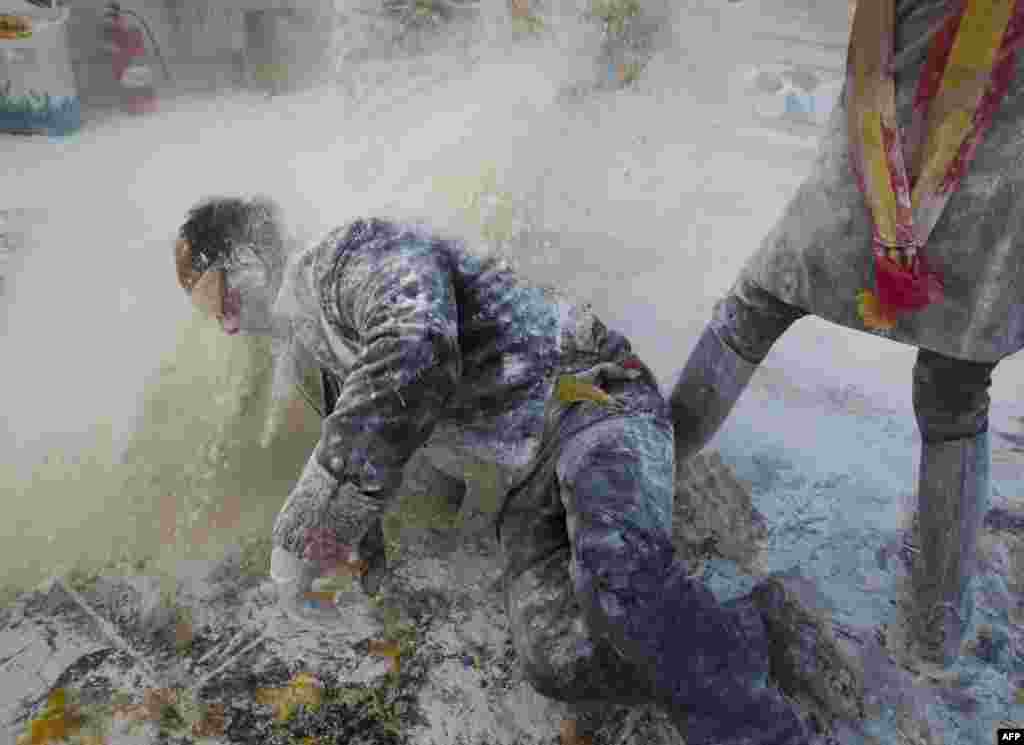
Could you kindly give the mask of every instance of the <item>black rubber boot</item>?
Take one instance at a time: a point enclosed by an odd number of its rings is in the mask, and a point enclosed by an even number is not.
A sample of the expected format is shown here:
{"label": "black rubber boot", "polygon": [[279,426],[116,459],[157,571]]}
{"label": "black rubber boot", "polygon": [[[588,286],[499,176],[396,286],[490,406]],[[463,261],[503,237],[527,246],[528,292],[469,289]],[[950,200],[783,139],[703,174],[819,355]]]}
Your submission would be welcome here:
{"label": "black rubber boot", "polygon": [[755,606],[765,624],[769,641],[770,677],[790,697],[800,701],[817,717],[823,726],[831,726],[838,720],[852,721],[862,718],[865,712],[863,668],[859,660],[849,655],[840,647],[823,614],[802,602],[797,592],[790,590],[781,578],[771,577],[759,583],[750,595],[740,600]]}
{"label": "black rubber boot", "polygon": [[924,660],[946,667],[959,657],[961,643],[970,626],[973,609],[972,579],[976,570],[977,543],[982,523],[990,505],[988,417],[992,376],[996,364],[955,359],[921,348],[913,372],[913,405],[922,440],[917,506],[910,538],[911,546],[909,627],[911,650]]}
{"label": "black rubber boot", "polygon": [[924,443],[922,449],[914,541],[915,549],[911,572],[913,611],[910,626],[914,650],[924,660],[945,667],[953,664],[959,656],[961,644],[970,625],[973,612],[972,580],[975,572],[978,537],[989,502],[989,452],[988,433],[984,432],[973,437],[946,442]]}
{"label": "black rubber boot", "polygon": [[690,356],[671,393],[670,402],[675,434],[677,468],[701,450],[720,428],[749,382],[753,374],[778,339],[798,320],[807,315],[805,311],[787,303],[747,280],[741,279],[724,298],[715,304],[712,318]]}
{"label": "black rubber boot", "polygon": [[758,365],[747,361],[729,347],[711,326],[703,332],[685,367],[674,386],[669,400],[675,432],[677,466],[684,463],[701,450],[720,428],[749,382]]}

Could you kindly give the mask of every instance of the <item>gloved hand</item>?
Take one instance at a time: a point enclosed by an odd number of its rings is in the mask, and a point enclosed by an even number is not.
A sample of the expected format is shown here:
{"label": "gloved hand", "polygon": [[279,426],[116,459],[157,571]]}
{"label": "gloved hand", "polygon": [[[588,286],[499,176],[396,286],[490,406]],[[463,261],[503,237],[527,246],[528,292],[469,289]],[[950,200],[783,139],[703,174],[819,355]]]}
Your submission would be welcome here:
{"label": "gloved hand", "polygon": [[303,625],[310,625],[322,627],[331,627],[341,620],[336,608],[322,603],[313,597],[313,582],[322,575],[320,563],[306,560],[280,546],[275,546],[271,556],[270,574],[277,587],[280,606],[289,617]]}
{"label": "gloved hand", "polygon": [[322,576],[334,573],[351,573],[358,576],[363,591],[369,595],[375,595],[379,591],[387,569],[386,556],[382,520],[378,517],[373,520],[370,527],[362,537],[356,548],[337,542],[329,531],[310,531],[307,547],[303,558],[318,565]]}

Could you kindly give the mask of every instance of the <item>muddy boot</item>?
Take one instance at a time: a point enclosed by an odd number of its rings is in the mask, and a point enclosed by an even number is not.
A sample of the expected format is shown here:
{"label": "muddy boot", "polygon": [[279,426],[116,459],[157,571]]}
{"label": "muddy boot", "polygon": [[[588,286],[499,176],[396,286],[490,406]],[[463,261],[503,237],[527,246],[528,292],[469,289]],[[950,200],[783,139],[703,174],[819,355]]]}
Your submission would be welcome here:
{"label": "muddy boot", "polygon": [[675,430],[676,456],[677,467],[704,448],[726,419],[749,382],[758,365],[743,358],[723,341],[715,329],[709,325],[704,331],[673,388],[669,401]]}
{"label": "muddy boot", "polygon": [[606,638],[625,656],[648,668],[656,701],[689,745],[808,745],[811,737],[793,705],[768,680],[769,664],[767,631],[758,609],[750,602],[719,603],[708,589],[688,576],[682,563],[675,562],[665,570],[653,572],[650,576],[633,575],[638,588],[657,586],[658,592],[638,594],[634,588],[611,588],[590,596],[589,627]]}
{"label": "muddy boot", "polygon": [[924,442],[922,448],[913,552],[910,575],[912,609],[910,623],[912,650],[925,661],[942,666],[952,665],[959,655],[961,643],[970,625],[973,611],[973,593],[971,583],[975,570],[978,536],[989,502],[989,451],[988,432],[976,436],[943,442]]}
{"label": "muddy boot", "polygon": [[860,720],[865,714],[863,669],[859,663],[840,648],[824,617],[801,601],[796,592],[788,588],[780,578],[772,577],[759,583],[750,595],[740,599],[736,603],[752,603],[758,610],[765,624],[769,642],[770,676],[786,694],[814,713],[822,724],[831,727],[836,720]]}

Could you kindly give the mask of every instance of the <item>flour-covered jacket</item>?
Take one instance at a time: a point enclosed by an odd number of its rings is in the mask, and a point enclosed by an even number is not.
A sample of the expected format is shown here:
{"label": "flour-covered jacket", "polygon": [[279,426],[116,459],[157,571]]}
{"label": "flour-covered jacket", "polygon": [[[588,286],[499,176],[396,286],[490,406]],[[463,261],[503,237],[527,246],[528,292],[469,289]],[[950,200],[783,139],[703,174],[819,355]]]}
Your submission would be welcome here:
{"label": "flour-covered jacket", "polygon": [[514,473],[525,468],[536,453],[544,425],[545,407],[558,374],[582,370],[630,353],[628,342],[599,322],[585,304],[577,304],[557,290],[526,281],[503,257],[475,252],[460,241],[440,238],[420,226],[375,219],[358,221],[333,231],[321,242],[293,257],[279,304],[293,319],[293,340],[339,383],[341,392],[333,412],[325,419],[322,437],[274,525],[274,544],[301,555],[310,527],[329,531],[342,544],[354,545],[370,523],[384,509],[400,483],[403,467],[412,454],[427,442],[496,463]]}

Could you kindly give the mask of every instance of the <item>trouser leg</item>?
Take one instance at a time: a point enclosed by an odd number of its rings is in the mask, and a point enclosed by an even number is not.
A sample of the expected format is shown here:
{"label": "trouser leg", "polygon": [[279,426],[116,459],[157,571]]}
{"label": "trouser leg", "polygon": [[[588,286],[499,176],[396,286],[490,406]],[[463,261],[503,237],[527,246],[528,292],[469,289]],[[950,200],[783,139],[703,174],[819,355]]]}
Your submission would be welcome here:
{"label": "trouser leg", "polygon": [[911,568],[912,605],[911,632],[919,654],[925,659],[945,666],[958,658],[960,645],[970,624],[973,608],[972,578],[975,572],[978,535],[990,501],[988,421],[990,377],[996,363],[977,363],[954,359],[921,349],[913,373],[913,404],[922,439],[917,508],[914,518],[913,539],[916,549]]}
{"label": "trouser leg", "polygon": [[662,706],[690,745],[729,745],[733,743],[806,743],[808,735],[792,707],[768,681],[768,637],[762,618],[748,597],[722,605],[705,586],[689,577],[683,562],[675,560],[671,537],[671,513],[674,467],[671,427],[657,416],[624,420],[612,420],[583,431],[567,444],[558,462],[558,478],[572,550],[570,572],[586,625],[594,638],[605,640],[625,659],[647,674],[653,700]]}
{"label": "trouser leg", "polygon": [[712,320],[702,333],[671,393],[670,402],[675,431],[676,461],[682,463],[701,450],[720,428],[749,382],[758,365],[762,362],[777,339],[797,320],[806,315],[805,311],[785,303],[766,291],[742,279],[715,307]]}
{"label": "trouser leg", "polygon": [[512,641],[523,675],[539,693],[552,699],[585,707],[587,703],[643,704],[652,701],[647,675],[623,657],[605,640],[591,637],[571,576],[572,554],[565,513],[554,474],[555,459],[549,459],[542,465],[542,472],[517,491],[508,504],[500,529],[500,539],[505,566],[504,582],[505,600]]}

